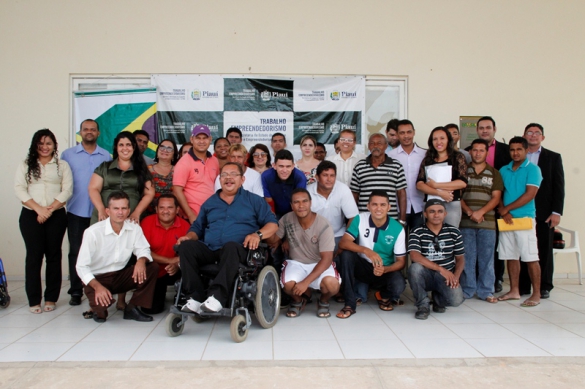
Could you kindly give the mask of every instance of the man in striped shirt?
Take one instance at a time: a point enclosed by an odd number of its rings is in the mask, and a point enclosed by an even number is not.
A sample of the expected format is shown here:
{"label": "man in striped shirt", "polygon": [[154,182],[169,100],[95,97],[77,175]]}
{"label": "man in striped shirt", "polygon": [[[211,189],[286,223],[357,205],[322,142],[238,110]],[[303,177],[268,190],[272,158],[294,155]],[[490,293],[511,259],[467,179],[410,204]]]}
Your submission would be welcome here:
{"label": "man in striped shirt", "polygon": [[[368,146],[371,153],[368,157],[360,161],[355,165],[351,182],[350,187],[357,204],[360,212],[368,212],[367,206],[369,197],[373,190],[382,190],[387,193],[391,206],[387,216],[397,219],[401,224],[405,225],[406,215],[406,190],[407,184],[406,179],[402,165],[399,161],[388,157],[385,153],[387,145],[386,138],[381,134],[377,133],[370,136]],[[398,203],[399,213],[396,206]]]}
{"label": "man in striped shirt", "polygon": [[464,268],[464,253],[463,240],[460,232],[457,228],[444,224],[446,210],[444,202],[435,198],[426,202],[424,210],[424,215],[426,222],[423,226],[411,231],[408,250],[413,264],[409,267],[408,278],[417,305],[416,319],[426,320],[430,312],[430,300],[427,292],[432,291],[433,305],[433,311],[437,313],[444,313],[447,306],[459,306],[464,300],[463,293],[459,281],[461,275]]}
{"label": "man in striped shirt", "polygon": [[461,284],[465,298],[471,298],[477,293],[477,297],[490,303],[497,303],[497,298],[493,296],[495,279],[493,260],[496,238],[496,222],[494,209],[499,203],[503,189],[503,183],[500,173],[486,163],[486,159],[489,147],[487,141],[480,139],[475,139],[472,143],[470,151],[472,162],[468,169],[468,183],[461,197],[462,216],[460,226],[466,252],[465,268],[462,275]]}

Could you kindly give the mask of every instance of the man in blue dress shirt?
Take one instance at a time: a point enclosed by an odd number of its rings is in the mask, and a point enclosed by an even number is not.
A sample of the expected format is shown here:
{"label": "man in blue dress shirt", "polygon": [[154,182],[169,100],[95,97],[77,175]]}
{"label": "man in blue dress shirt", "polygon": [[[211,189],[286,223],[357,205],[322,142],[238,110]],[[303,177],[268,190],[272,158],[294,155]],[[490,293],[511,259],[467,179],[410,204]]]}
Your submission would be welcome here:
{"label": "man in blue dress shirt", "polygon": [[[199,213],[186,236],[178,238],[180,265],[183,276],[183,291],[188,300],[185,308],[198,313],[202,310],[209,312],[217,312],[228,305],[234,281],[238,273],[238,264],[246,260],[248,250],[253,250],[257,248],[261,240],[271,237],[278,229],[277,219],[264,199],[242,188],[245,179],[242,165],[232,162],[227,162],[220,172],[221,188],[202,205]],[[200,276],[200,267],[218,262],[220,269],[206,292]]]}
{"label": "man in blue dress shirt", "polygon": [[70,286],[68,292],[71,296],[70,305],[80,305],[83,292],[83,285],[76,271],[78,253],[81,246],[84,231],[90,224],[90,219],[94,207],[90,200],[88,192],[88,185],[95,168],[105,161],[111,161],[111,156],[107,151],[96,144],[100,133],[98,124],[95,120],[87,119],[81,123],[80,128],[81,143],[64,151],[61,158],[68,163],[72,171],[74,183],[73,188],[73,194],[67,204],[68,231],[68,238],[70,246],[68,258],[69,264]]}

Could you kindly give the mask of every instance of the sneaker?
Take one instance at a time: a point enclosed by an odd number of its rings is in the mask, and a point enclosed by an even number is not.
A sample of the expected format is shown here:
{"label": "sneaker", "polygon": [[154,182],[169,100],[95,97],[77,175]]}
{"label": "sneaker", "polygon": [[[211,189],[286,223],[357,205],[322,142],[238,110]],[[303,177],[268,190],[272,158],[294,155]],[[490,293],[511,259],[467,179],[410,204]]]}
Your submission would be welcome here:
{"label": "sneaker", "polygon": [[200,314],[201,313],[201,309],[202,303],[201,303],[197,301],[192,298],[190,298],[183,306],[180,310],[187,312],[191,312]]}
{"label": "sneaker", "polygon": [[201,305],[201,310],[207,312],[219,312],[222,308],[222,306],[220,302],[212,296],[210,296]]}
{"label": "sneaker", "polygon": [[427,320],[430,313],[429,308],[425,306],[420,306],[422,307],[418,307],[417,311],[415,314],[415,318],[421,320]]}

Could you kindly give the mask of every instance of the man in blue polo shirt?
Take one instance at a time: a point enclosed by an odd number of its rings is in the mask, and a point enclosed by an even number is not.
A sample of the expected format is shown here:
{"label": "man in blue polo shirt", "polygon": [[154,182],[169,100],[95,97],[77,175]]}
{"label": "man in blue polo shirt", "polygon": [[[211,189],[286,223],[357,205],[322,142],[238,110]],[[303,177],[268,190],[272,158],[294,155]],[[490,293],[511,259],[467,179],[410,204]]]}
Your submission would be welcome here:
{"label": "man in blue polo shirt", "polygon": [[70,286],[68,292],[71,296],[69,305],[80,305],[83,292],[83,285],[76,271],[77,258],[82,241],[84,231],[90,226],[90,220],[94,207],[89,198],[88,185],[95,168],[105,161],[111,161],[111,156],[107,151],[97,145],[97,140],[100,134],[98,122],[91,119],[86,119],[81,124],[79,133],[82,140],[79,144],[64,151],[61,156],[62,160],[68,162],[72,172],[74,181],[73,194],[67,204],[68,238],[70,245],[68,259],[69,264]]}
{"label": "man in blue polo shirt", "polygon": [[510,291],[499,297],[499,301],[518,300],[520,296],[519,287],[520,259],[526,263],[531,280],[533,292],[531,296],[520,305],[524,307],[533,307],[540,304],[540,285],[541,271],[539,262],[535,222],[536,211],[534,198],[542,181],[542,175],[539,167],[528,160],[527,155],[528,144],[526,139],[521,137],[514,137],[509,141],[511,162],[500,169],[500,173],[504,184],[504,191],[498,210],[501,217],[507,224],[514,224],[512,218],[530,218],[532,225],[530,229],[506,231],[500,231],[498,250],[500,260],[507,260],[508,270],[510,281]]}
{"label": "man in blue polo shirt", "polygon": [[[188,300],[185,308],[198,313],[202,310],[209,312],[217,312],[228,305],[234,281],[238,273],[238,263],[245,261],[248,249],[253,250],[257,248],[261,240],[271,237],[278,229],[277,221],[268,204],[260,197],[241,188],[245,179],[242,166],[233,162],[227,162],[220,172],[221,189],[204,202],[196,219],[186,235],[178,239],[179,248],[180,266],[183,276],[183,291]],[[207,293],[208,298],[202,303],[206,296],[199,270],[202,265],[218,263],[221,269],[209,287]]]}
{"label": "man in blue polo shirt", "polygon": [[306,177],[299,169],[295,168],[293,154],[287,150],[281,150],[276,153],[275,158],[274,167],[263,172],[261,177],[264,190],[264,197],[268,203],[274,203],[274,207],[275,213],[278,219],[292,211],[291,204],[291,199],[293,190],[299,188],[306,188]]}
{"label": "man in blue polo shirt", "polygon": [[400,296],[405,288],[405,282],[400,270],[404,268],[406,255],[405,238],[405,233],[401,224],[393,218],[388,217],[389,208],[391,207],[387,193],[382,190],[373,190],[370,195],[367,206],[369,212],[361,213],[354,218],[340,242],[339,247],[344,250],[341,255],[341,264],[343,280],[343,291],[345,306],[337,315],[338,318],[346,319],[356,312],[356,299],[354,289],[355,280],[359,280],[372,286],[380,288],[381,299],[378,300],[379,308],[384,311],[392,311],[393,303],[398,303]]}

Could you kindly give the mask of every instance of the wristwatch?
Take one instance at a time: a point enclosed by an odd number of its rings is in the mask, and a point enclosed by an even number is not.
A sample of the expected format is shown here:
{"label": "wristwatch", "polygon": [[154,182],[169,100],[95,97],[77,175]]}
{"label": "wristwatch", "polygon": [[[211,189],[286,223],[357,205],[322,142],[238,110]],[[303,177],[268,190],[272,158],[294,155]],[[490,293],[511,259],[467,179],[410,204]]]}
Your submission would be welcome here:
{"label": "wristwatch", "polygon": [[406,226],[407,223],[405,222],[407,221],[399,220],[398,221],[402,226]]}
{"label": "wristwatch", "polygon": [[261,231],[259,230],[255,232],[260,238],[261,240],[263,239],[263,235]]}

